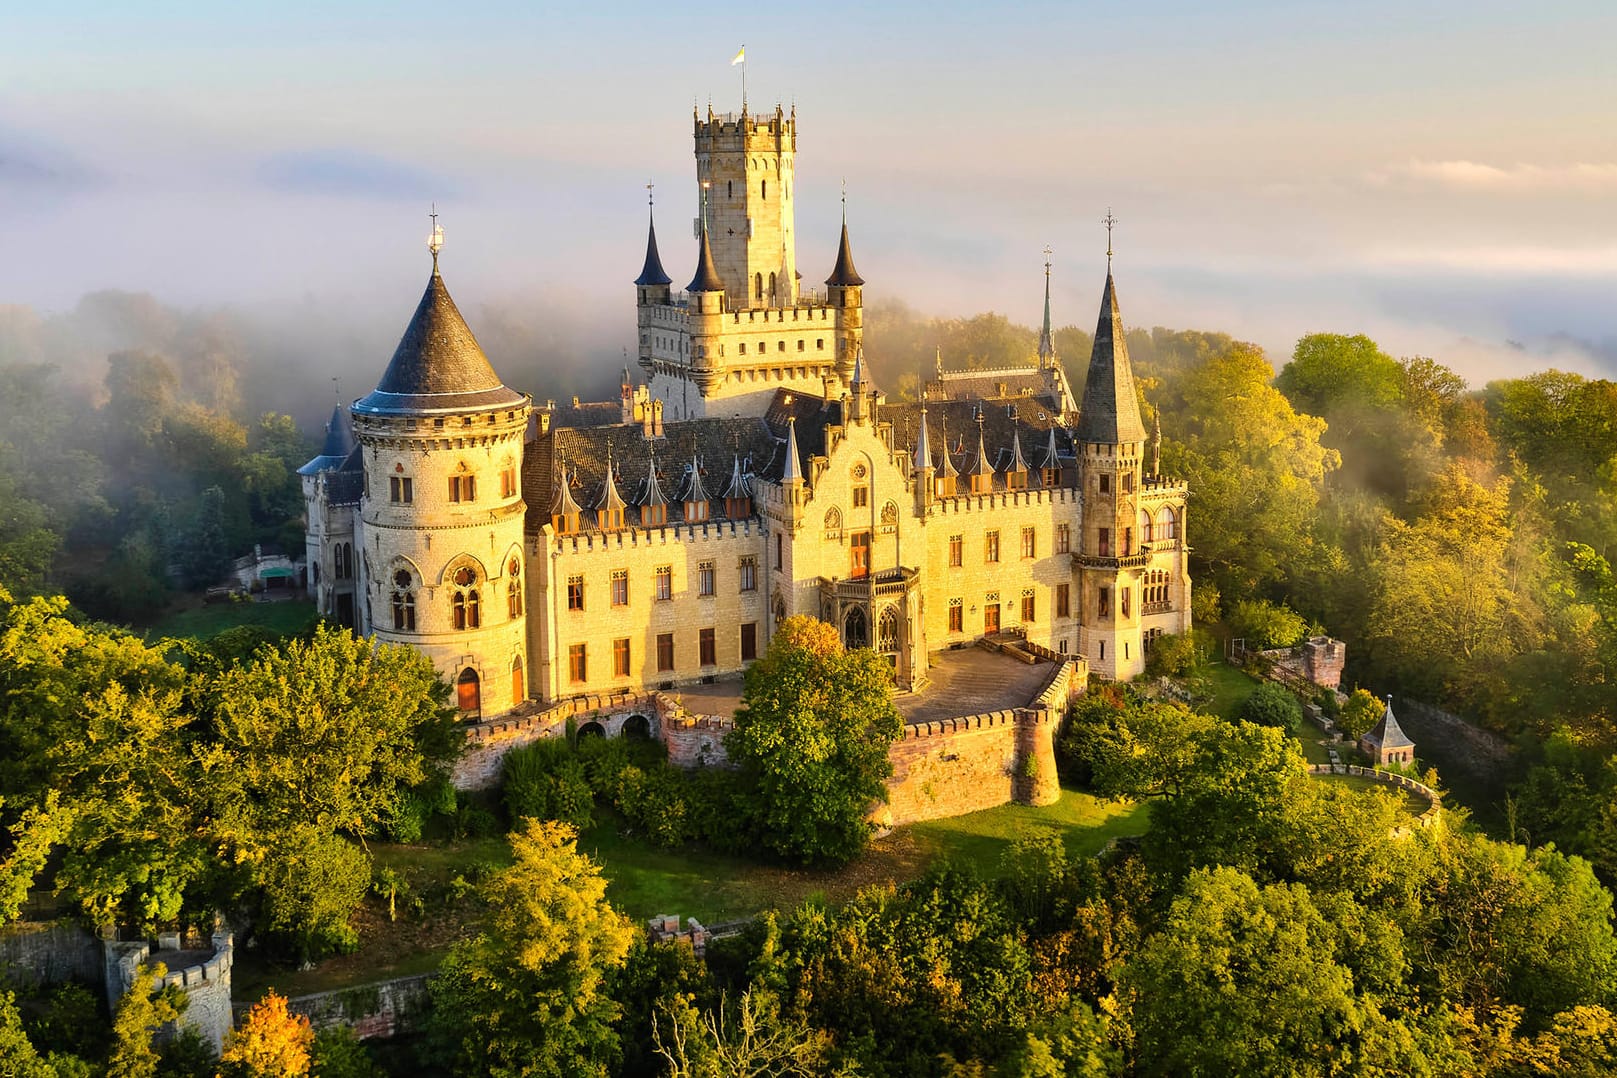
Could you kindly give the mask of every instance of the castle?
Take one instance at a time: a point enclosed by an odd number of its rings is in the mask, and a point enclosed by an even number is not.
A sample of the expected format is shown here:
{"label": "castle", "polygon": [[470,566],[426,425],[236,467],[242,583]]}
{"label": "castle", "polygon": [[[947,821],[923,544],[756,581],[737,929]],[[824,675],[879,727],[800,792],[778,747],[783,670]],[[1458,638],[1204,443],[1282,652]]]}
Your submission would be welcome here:
{"label": "castle", "polygon": [[503,384],[452,301],[438,268],[439,230],[428,285],[376,390],[334,413],[322,452],[302,469],[310,585],[321,613],[378,640],[421,648],[455,686],[460,710],[472,722],[579,695],[651,690],[733,677],[765,650],[774,627],[791,614],[810,614],[836,625],[848,646],[872,646],[890,660],[900,689],[924,685],[931,654],[1010,632],[1054,653],[1085,656],[1090,671],[1120,679],[1139,673],[1153,638],[1190,628],[1184,483],[1159,475],[1160,433],[1142,422],[1109,262],[1081,406],[1068,386],[1052,342],[1047,264],[1044,323],[1037,354],[1025,368],[936,372],[917,403],[889,403],[875,386],[862,350],[862,288],[844,219],[834,266],[822,289],[804,289],[797,270],[793,204],[797,116],[777,108],[772,115],[698,113],[693,123],[700,197],[697,268],[685,291],[674,291],[650,221],[643,267],[635,284],[642,384],[624,370],[618,402],[543,406]]}

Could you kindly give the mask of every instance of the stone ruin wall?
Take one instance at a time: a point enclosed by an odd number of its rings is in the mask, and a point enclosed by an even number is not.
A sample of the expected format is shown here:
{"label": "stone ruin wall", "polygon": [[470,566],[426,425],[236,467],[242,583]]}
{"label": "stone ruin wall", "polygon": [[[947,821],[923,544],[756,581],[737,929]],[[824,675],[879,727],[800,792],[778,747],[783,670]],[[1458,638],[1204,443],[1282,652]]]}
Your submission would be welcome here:
{"label": "stone ruin wall", "polygon": [[[104,942],[104,974],[107,999],[113,1008],[134,983],[140,964],[150,961],[162,961],[168,968],[164,978],[152,978],[155,990],[174,985],[184,990],[189,1002],[177,1025],[194,1030],[218,1052],[232,1027],[231,974],[233,966],[233,935],[227,928],[219,928],[206,943],[187,943],[178,936],[159,939],[163,949],[154,956],[149,942]],[[156,1038],[160,1043],[173,1036],[173,1026],[159,1031]]]}

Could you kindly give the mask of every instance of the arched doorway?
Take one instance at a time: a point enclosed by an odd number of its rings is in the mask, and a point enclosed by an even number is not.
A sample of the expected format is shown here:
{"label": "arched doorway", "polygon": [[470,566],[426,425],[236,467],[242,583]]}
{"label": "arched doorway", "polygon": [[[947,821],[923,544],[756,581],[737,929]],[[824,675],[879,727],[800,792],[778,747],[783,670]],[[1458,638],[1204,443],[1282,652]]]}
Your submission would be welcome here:
{"label": "arched doorway", "polygon": [[600,722],[592,721],[582,725],[577,732],[579,738],[592,737],[605,737],[606,733],[605,729]]}
{"label": "arched doorway", "polygon": [[868,647],[870,643],[870,634],[869,619],[862,607],[854,606],[848,610],[844,617],[843,636],[845,647],[851,649]]}
{"label": "arched doorway", "polygon": [[624,738],[632,740],[650,740],[652,736],[651,721],[646,715],[634,714],[625,719],[621,732]]}
{"label": "arched doorway", "polygon": [[456,683],[458,708],[464,715],[475,717],[480,714],[480,680],[476,671],[468,666],[460,674]]}
{"label": "arched doorway", "polygon": [[514,659],[512,667],[512,696],[513,706],[519,705],[526,699],[524,666],[522,658],[519,656]]}

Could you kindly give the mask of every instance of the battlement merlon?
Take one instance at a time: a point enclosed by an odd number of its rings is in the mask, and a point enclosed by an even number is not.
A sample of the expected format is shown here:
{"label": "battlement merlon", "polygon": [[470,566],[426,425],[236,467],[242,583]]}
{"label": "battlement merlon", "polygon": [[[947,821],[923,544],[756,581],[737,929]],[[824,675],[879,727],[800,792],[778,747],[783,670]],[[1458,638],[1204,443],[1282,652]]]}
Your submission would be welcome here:
{"label": "battlement merlon", "polygon": [[705,119],[699,114],[693,119],[697,152],[783,151],[795,152],[797,131],[795,110],[785,114],[778,105],[774,112],[743,115],[736,113],[713,113],[710,108]]}

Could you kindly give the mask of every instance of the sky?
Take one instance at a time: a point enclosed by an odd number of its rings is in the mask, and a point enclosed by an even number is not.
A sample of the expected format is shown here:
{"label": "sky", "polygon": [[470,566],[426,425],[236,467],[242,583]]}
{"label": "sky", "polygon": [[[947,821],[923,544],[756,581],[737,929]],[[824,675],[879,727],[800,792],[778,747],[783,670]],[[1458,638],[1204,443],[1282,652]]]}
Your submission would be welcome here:
{"label": "sky", "polygon": [[[333,347],[375,352],[379,372],[427,274],[427,212],[435,202],[447,236],[443,272],[460,304],[564,309],[591,328],[564,344],[611,362],[634,341],[633,280],[644,252],[645,183],[656,183],[664,262],[677,280],[694,269],[692,107],[739,108],[741,70],[728,62],[744,42],[752,110],[798,105],[798,264],[810,284],[833,265],[841,186],[868,303],[892,297],[939,316],[994,310],[1031,325],[1040,317],[1043,246],[1052,246],[1056,321],[1089,326],[1105,278],[1105,213],[1117,215],[1115,273],[1127,322],[1221,331],[1261,344],[1280,363],[1304,332],[1367,332],[1393,355],[1431,354],[1480,383],[1549,366],[1617,376],[1617,4],[1591,2],[1183,2],[732,5],[370,2],[0,2],[0,302],[60,312],[98,288],[143,291],[182,306],[349,313],[360,329]],[[540,397],[565,395],[566,387],[525,387]]]}

